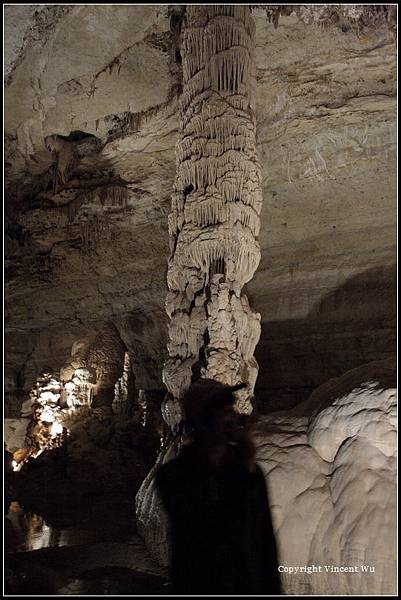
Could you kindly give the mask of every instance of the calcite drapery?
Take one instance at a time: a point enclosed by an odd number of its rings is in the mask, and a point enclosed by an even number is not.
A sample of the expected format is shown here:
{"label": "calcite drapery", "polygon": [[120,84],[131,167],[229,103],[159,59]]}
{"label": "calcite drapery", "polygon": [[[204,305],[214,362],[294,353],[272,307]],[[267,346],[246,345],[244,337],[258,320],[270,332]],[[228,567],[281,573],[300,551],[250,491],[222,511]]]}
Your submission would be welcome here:
{"label": "calcite drapery", "polygon": [[200,377],[208,377],[231,385],[240,382],[246,382],[248,387],[238,394],[237,410],[246,413],[252,412],[251,402],[258,369],[253,353],[260,336],[260,314],[252,312],[242,288],[252,278],[261,258],[258,238],[262,200],[260,168],[256,151],[254,33],[254,25],[248,6],[226,5],[202,6],[187,6],[182,36],[183,91],[180,103],[181,130],[176,149],[176,175],[169,225],[171,255],[168,263],[166,309],[170,319],[168,353],[163,375],[164,381],[173,399],[164,404],[164,415],[170,426],[179,420],[178,400],[191,382]]}
{"label": "calcite drapery", "polygon": [[53,192],[57,194],[58,188],[58,184],[65,184],[68,180],[73,169],[75,156],[74,155],[74,143],[68,141],[57,135],[53,135],[45,137],[45,144],[50,153],[55,156],[56,162],[54,169]]}

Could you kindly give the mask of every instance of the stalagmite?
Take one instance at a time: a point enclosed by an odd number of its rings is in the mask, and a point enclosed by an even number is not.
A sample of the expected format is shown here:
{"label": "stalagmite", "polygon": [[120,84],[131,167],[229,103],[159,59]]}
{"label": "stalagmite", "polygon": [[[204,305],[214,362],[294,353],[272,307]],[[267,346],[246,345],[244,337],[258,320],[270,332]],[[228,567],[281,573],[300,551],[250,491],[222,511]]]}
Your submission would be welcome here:
{"label": "stalagmite", "polygon": [[125,351],[124,360],[123,374],[117,381],[114,388],[114,397],[112,406],[114,414],[130,416],[131,408],[129,394],[129,384],[131,369],[131,365],[129,353]]}
{"label": "stalagmite", "polygon": [[260,261],[260,250],[257,238],[260,226],[260,213],[262,201],[260,168],[256,152],[254,102],[255,78],[254,51],[254,25],[248,6],[221,5],[187,7],[182,36],[183,91],[180,102],[181,129],[176,148],[176,176],[169,225],[171,255],[169,260],[167,280],[169,290],[166,301],[166,310],[171,320],[169,330],[168,358],[162,375],[171,397],[165,404],[165,417],[172,427],[180,418],[178,399],[196,377],[210,377],[229,384],[245,382],[248,386],[238,398],[237,409],[248,414],[252,409],[251,400],[257,375],[257,364],[253,356],[260,334],[260,315],[252,312],[242,288],[252,277]]}

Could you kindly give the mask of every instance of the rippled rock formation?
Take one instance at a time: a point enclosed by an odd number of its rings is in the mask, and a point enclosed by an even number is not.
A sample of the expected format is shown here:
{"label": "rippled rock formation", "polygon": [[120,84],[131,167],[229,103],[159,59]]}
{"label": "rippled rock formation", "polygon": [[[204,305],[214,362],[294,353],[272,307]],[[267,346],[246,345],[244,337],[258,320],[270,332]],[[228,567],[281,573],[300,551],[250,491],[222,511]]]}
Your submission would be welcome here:
{"label": "rippled rock formation", "polygon": [[[258,419],[252,436],[257,448],[257,460],[265,474],[270,497],[273,520],[278,544],[280,564],[284,567],[321,566],[321,573],[282,573],[283,586],[287,594],[390,594],[395,592],[396,580],[396,415],[395,364],[387,361],[379,361],[351,371],[321,386],[307,401],[291,411],[277,412]],[[168,524],[150,473],[137,495],[137,513],[141,532],[150,551],[164,564],[168,564]],[[358,567],[358,572],[334,573],[330,567]]]}
{"label": "rippled rock formation", "polygon": [[[176,176],[169,220],[170,255],[167,276],[168,292],[165,306],[170,319],[169,328],[168,359],[163,370],[163,378],[168,390],[177,402],[191,382],[201,377],[212,379],[231,385],[244,382],[248,387],[238,394],[237,409],[248,414],[252,411],[251,401],[259,368],[253,355],[260,336],[260,315],[253,312],[242,289],[252,278],[260,260],[259,232],[262,201],[261,172],[256,150],[255,92],[256,88],[255,25],[248,6],[188,6],[183,24],[181,49],[183,73],[183,88],[180,100],[180,133],[176,148]],[[167,421],[172,424],[172,406],[166,405]]]}

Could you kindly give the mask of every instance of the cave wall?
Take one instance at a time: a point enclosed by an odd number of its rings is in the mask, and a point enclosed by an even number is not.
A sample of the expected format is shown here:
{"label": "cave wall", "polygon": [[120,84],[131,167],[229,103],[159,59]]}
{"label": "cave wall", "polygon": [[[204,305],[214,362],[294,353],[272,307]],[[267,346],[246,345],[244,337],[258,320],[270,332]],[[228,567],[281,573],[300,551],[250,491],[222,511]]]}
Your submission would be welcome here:
{"label": "cave wall", "polygon": [[263,171],[263,205],[261,234],[262,262],[247,290],[255,307],[262,315],[262,336],[256,352],[258,363],[266,365],[260,371],[257,386],[259,392],[271,406],[290,406],[303,399],[319,384],[365,362],[386,357],[395,351],[395,257],[396,205],[394,102],[395,80],[394,42],[384,31],[354,36],[353,32],[334,29],[307,28],[293,16],[281,18],[275,31],[269,23],[260,24],[257,59],[258,69],[258,149]]}
{"label": "cave wall", "polygon": [[[6,256],[6,412],[12,417],[41,367],[60,368],[68,357],[73,341],[112,321],[130,353],[138,388],[161,389],[161,371],[167,340],[167,318],[164,311],[168,248],[167,218],[175,172],[174,149],[178,134],[178,102],[181,80],[179,45],[181,7],[151,6],[132,6],[84,6],[58,7],[7,7],[5,22],[8,67],[5,92]],[[257,150],[262,167],[263,193],[260,240],[262,258],[259,268],[245,290],[254,309],[262,314],[262,336],[255,355],[260,366],[256,392],[264,409],[295,405],[326,379],[369,360],[383,358],[394,353],[395,313],[396,52],[393,34],[384,23],[362,29],[308,23],[295,14],[281,16],[277,28],[262,8],[254,9],[257,77]],[[45,145],[45,137],[72,135],[77,161],[64,188],[53,194],[55,159]],[[112,186],[126,189],[123,204],[100,201]]]}

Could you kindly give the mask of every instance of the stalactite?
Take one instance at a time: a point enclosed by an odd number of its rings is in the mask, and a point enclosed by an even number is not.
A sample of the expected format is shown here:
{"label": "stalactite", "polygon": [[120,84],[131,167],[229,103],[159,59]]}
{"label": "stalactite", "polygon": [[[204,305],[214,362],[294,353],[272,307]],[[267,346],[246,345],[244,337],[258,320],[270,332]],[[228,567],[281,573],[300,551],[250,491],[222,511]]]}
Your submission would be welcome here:
{"label": "stalactite", "polygon": [[52,135],[45,138],[45,144],[47,148],[56,158],[55,173],[54,188],[53,192],[57,193],[58,182],[64,185],[69,181],[75,162],[75,146],[73,142],[69,142],[58,135]]}
{"label": "stalactite", "polygon": [[166,309],[170,317],[168,353],[169,357],[165,365],[163,377],[170,394],[177,400],[189,384],[193,375],[192,370],[202,351],[207,360],[200,373],[227,383],[245,380],[248,386],[239,403],[240,411],[249,412],[257,371],[253,353],[260,334],[260,315],[252,312],[242,290],[243,285],[251,279],[260,261],[260,250],[257,238],[260,227],[260,212],[262,203],[261,174],[256,151],[256,126],[254,112],[254,95],[256,87],[254,55],[254,40],[255,28],[248,5],[188,5],[182,37],[183,92],[179,105],[181,118],[179,139],[176,146],[177,170],[171,212],[169,216],[170,256],[167,277],[169,291],[166,302]]}
{"label": "stalactite", "polygon": [[95,250],[97,244],[104,240],[112,239],[113,232],[107,215],[95,214],[85,214],[80,217],[78,224],[79,226],[79,233],[81,240],[82,248],[84,252],[90,253]]}
{"label": "stalactite", "polygon": [[108,208],[122,209],[126,207],[128,198],[128,191],[126,187],[122,186],[107,186],[100,189],[99,194],[99,198],[102,206]]}
{"label": "stalactite", "polygon": [[121,376],[117,381],[114,388],[114,397],[112,407],[115,414],[127,416],[129,415],[131,406],[130,405],[128,390],[130,372],[131,370],[131,365],[129,353],[125,351],[124,360],[123,372]]}
{"label": "stalactite", "polygon": [[70,225],[74,221],[79,209],[84,202],[87,196],[86,194],[77,194],[71,201],[66,204],[61,206],[60,209],[66,216],[67,221]]}

